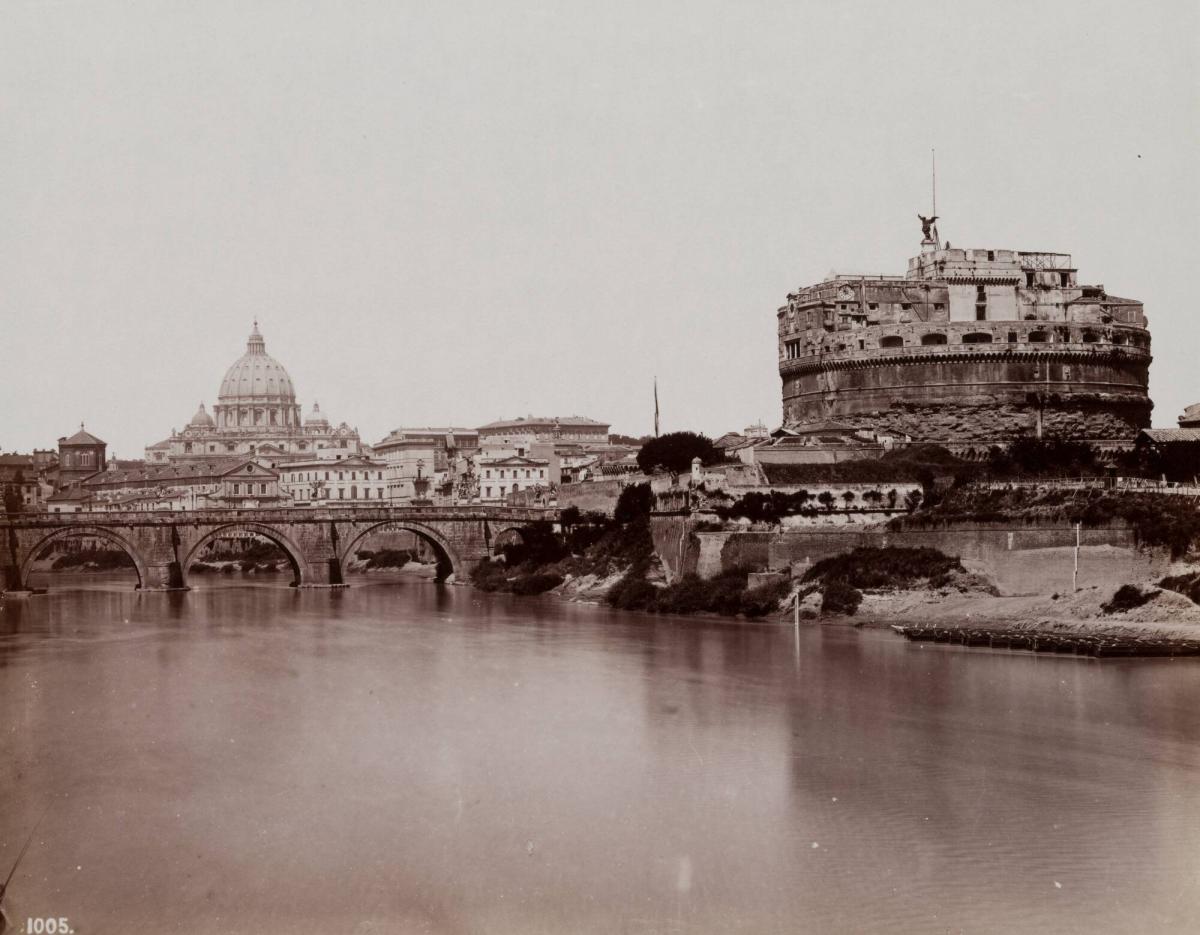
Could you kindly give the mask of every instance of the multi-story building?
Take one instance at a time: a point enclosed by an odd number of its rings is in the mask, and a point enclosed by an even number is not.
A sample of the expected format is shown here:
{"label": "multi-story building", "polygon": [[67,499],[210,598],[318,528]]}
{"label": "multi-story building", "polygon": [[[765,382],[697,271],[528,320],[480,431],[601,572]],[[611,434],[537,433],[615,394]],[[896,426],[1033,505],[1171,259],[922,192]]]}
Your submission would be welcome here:
{"label": "multi-story building", "polygon": [[386,463],[360,455],[352,455],[343,458],[323,457],[289,462],[279,467],[282,489],[295,505],[356,505],[360,503],[376,503],[387,499]]}
{"label": "multi-story building", "polygon": [[35,455],[9,454],[0,454],[0,495],[0,512],[4,509],[5,500],[10,495],[20,503],[22,511],[28,512],[40,510],[44,499],[44,493],[40,477],[41,472]]}
{"label": "multi-story building", "polygon": [[291,377],[283,365],[266,353],[265,342],[255,322],[244,354],[229,367],[220,385],[217,403],[210,414],[202,403],[184,429],[146,448],[146,460],[152,463],[171,463],[189,460],[210,460],[216,457],[259,455],[265,449],[280,461],[310,457],[321,448],[339,448],[356,455],[362,451],[359,433],[343,422],[334,428],[315,402],[308,416],[303,419]]}
{"label": "multi-story building", "polygon": [[550,461],[545,459],[512,455],[498,458],[480,458],[477,465],[480,502],[504,501],[508,495],[521,491],[539,488],[550,492]]}
{"label": "multi-story building", "polygon": [[578,416],[560,417],[528,417],[493,422],[478,428],[479,444],[481,448],[511,447],[528,449],[534,442],[548,442],[568,444],[609,446],[609,425],[592,419]]}
{"label": "multi-story building", "polygon": [[58,490],[47,501],[49,512],[114,512],[168,510],[249,509],[291,504],[280,490],[279,473],[251,458],[235,458],[210,461],[190,461],[166,465],[147,464],[129,469],[121,469],[115,461],[106,469]]}
{"label": "multi-story building", "polygon": [[785,425],[832,421],[881,434],[960,447],[1001,443],[1021,433],[1051,433],[1118,445],[1132,442],[1139,429],[1148,425],[1152,403],[1147,392],[1151,341],[1141,301],[1110,295],[1102,285],[1080,285],[1070,254],[942,247],[927,236],[920,255],[910,260],[906,276],[839,276],[795,291],[777,313],[778,351]]}
{"label": "multi-story building", "polygon": [[420,481],[428,481],[428,489],[423,493],[444,497],[454,497],[465,471],[469,472],[469,461],[479,450],[479,433],[471,429],[449,427],[395,428],[387,437],[373,446],[374,455],[385,463],[389,499],[401,501],[411,499],[418,495],[417,487]]}

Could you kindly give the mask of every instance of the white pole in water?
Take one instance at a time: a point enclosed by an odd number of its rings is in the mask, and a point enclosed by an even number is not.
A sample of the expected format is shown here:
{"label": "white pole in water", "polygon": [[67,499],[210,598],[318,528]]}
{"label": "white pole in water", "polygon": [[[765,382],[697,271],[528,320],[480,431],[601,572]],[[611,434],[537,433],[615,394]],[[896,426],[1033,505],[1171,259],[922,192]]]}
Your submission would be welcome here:
{"label": "white pole in water", "polygon": [[1076,542],[1074,552],[1073,590],[1073,592],[1079,591],[1077,583],[1078,579],[1080,547],[1081,523],[1076,522]]}
{"label": "white pole in water", "polygon": [[797,665],[799,664],[800,652],[800,636],[799,599],[797,594],[794,615],[794,652]]}

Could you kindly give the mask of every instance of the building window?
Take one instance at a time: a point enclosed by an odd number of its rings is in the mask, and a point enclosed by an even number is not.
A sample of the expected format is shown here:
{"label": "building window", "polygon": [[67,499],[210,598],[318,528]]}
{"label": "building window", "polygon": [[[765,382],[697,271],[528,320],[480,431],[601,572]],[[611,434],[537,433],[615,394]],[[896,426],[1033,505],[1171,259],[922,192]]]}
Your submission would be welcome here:
{"label": "building window", "polygon": [[1013,332],[1008,332],[1007,337],[1007,342],[1011,344],[1016,343],[1018,339],[1017,333]]}
{"label": "building window", "polygon": [[492,494],[492,489],[489,485],[485,489],[485,496],[490,498]]}
{"label": "building window", "polygon": [[234,483],[232,486],[232,494],[236,496],[240,494],[240,484]]}
{"label": "building window", "polygon": [[1064,381],[1068,381],[1072,379],[1072,368],[1069,366],[1063,366],[1062,371],[1062,378]]}
{"label": "building window", "polygon": [[994,337],[989,333],[978,332],[965,334],[962,339],[962,343],[967,344],[977,344],[992,343]]}
{"label": "building window", "polygon": [[1026,283],[1026,287],[1033,287],[1035,284],[1035,273],[1032,271],[1026,271],[1025,275]]}
{"label": "building window", "polygon": [[921,340],[921,344],[925,346],[938,345],[943,345],[947,344],[947,335],[939,333],[929,333],[922,336]]}
{"label": "building window", "polygon": [[351,499],[357,499],[357,489],[356,485],[352,485],[351,490]]}
{"label": "building window", "polygon": [[879,346],[882,348],[889,348],[902,347],[904,343],[903,337],[892,335],[890,336],[886,336],[880,339]]}
{"label": "building window", "polygon": [[264,482],[264,484],[260,484],[260,494],[265,495],[267,492],[267,486]]}
{"label": "building window", "polygon": [[345,497],[345,489],[343,488],[338,488],[338,491],[339,495],[338,499],[344,499]]}

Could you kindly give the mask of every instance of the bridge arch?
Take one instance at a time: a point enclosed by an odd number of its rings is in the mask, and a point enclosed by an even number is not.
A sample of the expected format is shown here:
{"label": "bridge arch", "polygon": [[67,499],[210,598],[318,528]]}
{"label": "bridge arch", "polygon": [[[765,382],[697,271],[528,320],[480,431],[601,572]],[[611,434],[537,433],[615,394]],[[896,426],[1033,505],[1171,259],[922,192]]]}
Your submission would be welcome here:
{"label": "bridge arch", "polygon": [[203,550],[212,541],[231,532],[249,532],[266,539],[278,547],[288,559],[294,574],[292,586],[298,587],[306,583],[304,574],[305,562],[303,551],[287,534],[268,524],[246,521],[235,521],[206,529],[189,548],[181,563],[181,573],[184,586],[188,586],[187,581],[190,568]]}
{"label": "bridge arch", "polygon": [[136,547],[129,539],[114,530],[100,526],[79,525],[59,528],[50,532],[38,541],[31,549],[20,565],[19,577],[21,588],[27,587],[29,571],[36,558],[48,545],[59,539],[82,537],[92,537],[105,540],[119,547],[132,559],[138,579],[137,590],[146,587],[149,581],[147,566],[145,560]]}
{"label": "bridge arch", "polygon": [[498,556],[502,554],[505,547],[511,545],[525,545],[529,539],[524,528],[516,525],[511,525],[499,530],[493,535],[491,545],[491,555]]}
{"label": "bridge arch", "polygon": [[358,545],[365,538],[377,532],[410,532],[420,537],[430,544],[437,557],[436,581],[443,581],[452,574],[459,578],[466,570],[462,558],[444,535],[435,528],[424,523],[408,520],[389,520],[372,524],[349,539],[348,543],[338,556],[339,564],[344,570],[346,561],[352,558]]}

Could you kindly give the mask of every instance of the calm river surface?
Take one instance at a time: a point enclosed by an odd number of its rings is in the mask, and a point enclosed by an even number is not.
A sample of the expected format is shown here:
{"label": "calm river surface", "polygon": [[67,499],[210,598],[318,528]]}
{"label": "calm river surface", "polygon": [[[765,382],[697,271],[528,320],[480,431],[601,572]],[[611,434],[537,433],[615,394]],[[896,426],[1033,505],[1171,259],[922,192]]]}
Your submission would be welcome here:
{"label": "calm river surface", "polygon": [[345,592],[295,591],[278,582],[210,581],[189,594],[135,594],[124,581],[58,574],[49,595],[4,603],[0,624],[0,880],[46,804],[51,807],[11,885],[11,915],[67,917],[79,933],[486,932],[490,933],[815,932],[1194,932],[1200,929],[1200,664],[1187,661],[1079,660],[906,643],[888,632],[702,622],[621,614],[598,607],[489,595],[414,579],[361,582]]}

